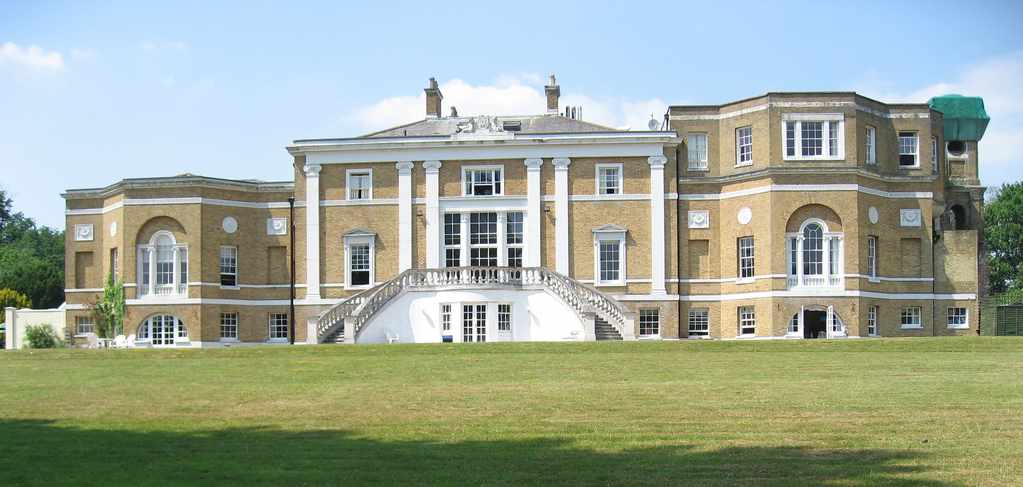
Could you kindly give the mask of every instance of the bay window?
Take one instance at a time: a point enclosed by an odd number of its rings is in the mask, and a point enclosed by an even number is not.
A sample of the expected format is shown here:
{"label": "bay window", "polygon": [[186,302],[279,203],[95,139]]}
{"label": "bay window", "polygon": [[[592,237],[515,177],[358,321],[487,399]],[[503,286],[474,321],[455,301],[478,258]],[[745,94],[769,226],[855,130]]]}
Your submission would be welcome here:
{"label": "bay window", "polygon": [[497,237],[498,229],[498,217],[496,212],[475,212],[470,214],[470,265],[474,267],[494,267],[498,265],[498,248],[499,242]]}
{"label": "bay window", "polygon": [[800,114],[788,113],[783,115],[783,124],[784,160],[844,160],[844,114]]}

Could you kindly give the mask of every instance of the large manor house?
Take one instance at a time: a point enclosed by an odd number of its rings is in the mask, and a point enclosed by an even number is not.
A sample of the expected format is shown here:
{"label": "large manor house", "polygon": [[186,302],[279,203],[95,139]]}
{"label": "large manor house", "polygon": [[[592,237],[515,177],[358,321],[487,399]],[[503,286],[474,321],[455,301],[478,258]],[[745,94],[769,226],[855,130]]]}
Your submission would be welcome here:
{"label": "large manor house", "polygon": [[66,191],[66,306],[70,335],[94,331],[91,309],[109,279],[123,283],[126,299],[125,331],[138,346],[188,347],[278,343],[384,343],[678,339],[815,339],[975,334],[979,319],[978,295],[984,287],[982,201],[977,148],[988,119],[980,98],[949,95],[914,104],[889,104],[849,92],[772,93],[718,105],[673,106],[646,130],[621,130],[583,121],[580,109],[559,107],[560,87],[551,75],[543,114],[513,116],[462,116],[444,109],[442,92],[432,78],[426,88],[424,119],[360,137],[296,140],[286,147],[294,181],[227,180],[189,175],[120,180],[104,188]]}

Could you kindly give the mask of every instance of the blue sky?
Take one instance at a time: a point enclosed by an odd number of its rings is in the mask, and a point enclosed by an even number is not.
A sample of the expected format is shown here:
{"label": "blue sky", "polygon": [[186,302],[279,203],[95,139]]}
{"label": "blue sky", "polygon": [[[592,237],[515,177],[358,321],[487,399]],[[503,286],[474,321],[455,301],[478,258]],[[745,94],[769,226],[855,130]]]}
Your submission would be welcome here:
{"label": "blue sky", "polygon": [[422,89],[431,75],[443,84],[445,108],[456,104],[461,114],[542,113],[545,74],[557,72],[565,104],[582,105],[587,119],[621,127],[643,128],[651,113],[659,117],[668,104],[725,102],[774,90],[854,90],[888,101],[925,101],[931,95],[952,92],[984,96],[993,119],[981,148],[981,180],[990,185],[1023,179],[1023,160],[1016,151],[1023,139],[1023,2],[1004,2],[740,2],[576,2],[375,2],[359,6],[330,2],[196,3],[116,2],[5,2],[0,20],[0,183],[14,198],[16,207],[43,224],[63,227],[63,189],[104,186],[125,177],[167,176],[186,172],[226,178],[290,179],[290,160],[283,147],[296,138],[355,135],[423,117]]}

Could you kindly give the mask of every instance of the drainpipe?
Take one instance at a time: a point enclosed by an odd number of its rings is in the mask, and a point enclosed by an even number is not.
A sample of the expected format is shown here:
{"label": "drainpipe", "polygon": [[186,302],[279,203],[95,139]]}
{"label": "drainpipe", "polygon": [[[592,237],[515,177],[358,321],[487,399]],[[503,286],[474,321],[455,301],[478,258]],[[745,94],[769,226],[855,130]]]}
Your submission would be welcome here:
{"label": "drainpipe", "polygon": [[295,235],[294,212],[295,196],[288,197],[289,209],[290,261],[289,312],[289,341],[292,346],[295,342]]}
{"label": "drainpipe", "polygon": [[[680,143],[675,148],[676,161],[675,164],[676,167],[674,176],[676,189],[676,232],[674,236],[676,248],[676,284],[677,306],[677,337],[681,339],[683,326],[681,284],[682,273],[681,264],[682,258],[681,233],[681,226],[682,222],[681,213],[681,198],[680,175],[681,167],[680,162]],[[665,123],[666,129],[670,129],[669,120],[669,112],[665,112]]]}

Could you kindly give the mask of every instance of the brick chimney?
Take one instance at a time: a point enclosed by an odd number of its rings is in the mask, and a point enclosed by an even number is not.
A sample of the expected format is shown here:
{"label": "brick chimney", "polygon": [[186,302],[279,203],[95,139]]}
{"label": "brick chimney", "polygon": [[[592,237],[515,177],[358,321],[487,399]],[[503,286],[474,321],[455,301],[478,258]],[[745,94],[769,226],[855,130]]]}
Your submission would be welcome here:
{"label": "brick chimney", "polygon": [[426,114],[427,118],[439,118],[441,115],[441,108],[443,96],[434,77],[430,77],[428,87],[424,90],[426,94]]}
{"label": "brick chimney", "polygon": [[549,85],[545,86],[546,101],[548,114],[559,114],[559,108],[560,86],[558,85],[554,74],[552,73],[549,79]]}

